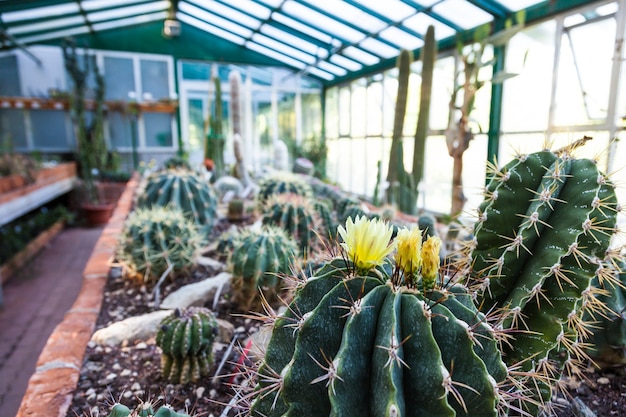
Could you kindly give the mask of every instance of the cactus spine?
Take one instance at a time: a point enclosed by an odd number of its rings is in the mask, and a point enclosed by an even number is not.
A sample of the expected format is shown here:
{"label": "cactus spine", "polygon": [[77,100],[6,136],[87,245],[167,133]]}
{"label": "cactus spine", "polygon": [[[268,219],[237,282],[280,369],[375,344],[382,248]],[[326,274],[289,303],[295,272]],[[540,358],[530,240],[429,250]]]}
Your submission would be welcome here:
{"label": "cactus spine", "polygon": [[[605,175],[599,172],[594,161],[587,159],[577,159],[564,152],[543,151],[527,155],[520,155],[500,170],[494,167],[474,229],[475,239],[468,244],[470,257],[461,268],[471,268],[474,282],[480,289],[478,302],[486,309],[497,309],[501,314],[501,326],[506,329],[515,329],[515,342],[502,348],[508,363],[522,362],[525,371],[547,370],[554,377],[564,365],[570,372],[584,355],[580,335],[586,331],[580,319],[584,296],[606,252],[612,235],[616,229],[616,216],[619,209],[614,188]],[[544,399],[550,398],[549,389],[545,386],[539,388]]]}
{"label": "cactus spine", "polygon": [[178,208],[190,219],[195,223],[204,237],[210,233],[217,216],[217,197],[211,186],[195,173],[187,170],[169,170],[157,172],[148,177],[145,189],[138,199],[138,207],[168,206]]}
{"label": "cactus spine", "polygon": [[162,373],[165,379],[176,383],[185,384],[193,381],[197,381],[208,373],[213,361],[212,354],[212,346],[218,331],[218,324],[212,312],[206,308],[193,307],[183,310],[176,309],[173,314],[163,319],[156,337],[156,344],[162,349],[161,363]]}
{"label": "cactus spine", "polygon": [[162,207],[147,208],[137,209],[131,213],[125,223],[124,228],[116,249],[116,257],[132,271],[143,275],[143,280],[149,282],[156,281],[171,265],[176,273],[192,266],[196,260],[201,242],[201,238],[195,225],[182,214],[181,210]]}
{"label": "cactus spine", "polygon": [[[438,253],[421,250],[421,232],[416,228],[410,232],[405,229],[399,234],[398,253],[393,273],[384,259],[393,247],[389,242],[392,230],[381,221],[358,218],[356,222],[348,221],[346,230],[340,227],[347,258],[333,259],[299,287],[295,297],[284,315],[270,320],[273,330],[264,361],[258,371],[258,382],[250,411],[251,416],[402,416],[407,415],[448,416],[464,415],[497,416],[499,407],[506,408],[506,400],[500,389],[508,378],[508,371],[501,359],[493,331],[473,305],[471,297],[463,288],[456,286],[445,289],[435,284],[432,291],[424,288],[419,277],[423,279],[432,272],[433,260],[438,267]],[[420,269],[413,261],[420,256],[427,269]]]}
{"label": "cactus spine", "polygon": [[277,227],[265,225],[258,229],[245,229],[237,236],[233,238],[233,248],[228,261],[228,266],[233,275],[232,287],[234,300],[239,306],[242,311],[257,310],[260,306],[261,292],[266,299],[271,300],[275,299],[277,293],[280,288],[278,275],[288,273],[292,262],[296,255],[296,243],[285,231]]}

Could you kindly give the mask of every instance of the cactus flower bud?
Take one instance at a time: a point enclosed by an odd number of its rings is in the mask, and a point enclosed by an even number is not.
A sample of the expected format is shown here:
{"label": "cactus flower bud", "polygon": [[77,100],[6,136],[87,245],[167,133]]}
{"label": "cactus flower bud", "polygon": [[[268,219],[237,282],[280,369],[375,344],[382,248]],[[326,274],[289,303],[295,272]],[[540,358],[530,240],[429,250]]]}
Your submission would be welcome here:
{"label": "cactus flower bud", "polygon": [[440,263],[439,255],[442,243],[441,239],[436,236],[430,236],[423,244],[421,253],[422,259],[422,268],[421,273],[424,290],[429,290],[434,287],[438,272]]}
{"label": "cactus flower bud", "polygon": [[354,222],[351,217],[346,220],[346,229],[342,226],[338,226],[338,232],[345,243],[341,243],[349,258],[354,264],[359,274],[364,274],[374,267],[383,264],[385,259],[394,249],[395,245],[390,242],[393,231],[391,227],[386,223],[378,219],[369,219],[363,216],[357,216]]}
{"label": "cactus flower bud", "polygon": [[397,246],[397,251],[395,257],[396,265],[404,274],[407,284],[412,285],[416,280],[418,272],[422,264],[421,249],[422,251],[422,235],[419,227],[415,227],[410,230],[406,228],[399,230],[396,238]]}

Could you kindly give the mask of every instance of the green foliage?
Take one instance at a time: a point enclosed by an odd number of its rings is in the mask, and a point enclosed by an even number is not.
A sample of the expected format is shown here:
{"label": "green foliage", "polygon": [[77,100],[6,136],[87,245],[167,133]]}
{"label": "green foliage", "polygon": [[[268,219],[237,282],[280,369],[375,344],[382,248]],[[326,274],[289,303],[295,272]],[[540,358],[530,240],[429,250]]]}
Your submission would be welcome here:
{"label": "green foliage", "polygon": [[[521,361],[523,371],[547,371],[552,377],[564,367],[572,371],[584,356],[580,338],[586,331],[582,318],[583,299],[598,268],[600,259],[604,258],[612,235],[616,230],[617,201],[614,186],[604,174],[599,171],[594,160],[578,159],[564,152],[570,149],[556,153],[545,151],[519,156],[502,168],[492,167],[484,201],[478,209],[478,219],[474,227],[474,239],[468,242],[465,263],[458,266],[462,270],[472,269],[470,283],[478,288],[478,302],[484,310],[494,309],[501,313],[500,324],[503,328],[515,331],[513,343],[504,346],[503,353],[510,365]],[[545,400],[550,397],[549,388],[544,386],[540,389]]]}
{"label": "green foliage", "polygon": [[218,324],[212,312],[206,308],[198,307],[192,307],[182,310],[176,309],[173,314],[162,320],[156,338],[156,344],[162,349],[161,364],[162,373],[164,378],[175,383],[184,384],[197,381],[208,374],[213,361],[212,348],[214,341],[219,331]]}
{"label": "green foliage", "polygon": [[130,214],[125,224],[117,246],[117,259],[128,267],[132,271],[143,275],[143,280],[149,282],[155,282],[172,264],[174,273],[190,268],[195,262],[201,243],[201,238],[194,223],[185,217],[179,209],[155,206],[151,208],[138,208]]}
{"label": "green foliage", "polygon": [[303,176],[285,171],[276,171],[263,178],[259,184],[258,202],[262,204],[272,195],[277,194],[291,193],[307,197],[311,196],[312,192],[311,186],[306,181]]}
{"label": "green foliage", "polygon": [[318,228],[319,222],[315,208],[307,197],[295,194],[288,193],[275,195],[267,199],[263,207],[262,222],[265,225],[272,225],[282,228],[298,242],[300,249],[306,253],[313,248],[317,241],[315,232]]}
{"label": "green foliage", "polygon": [[173,169],[185,169],[191,171],[192,169],[191,165],[189,164],[188,159],[180,156],[173,156],[166,160],[163,164],[164,169],[168,170]]}
{"label": "green foliage", "polygon": [[296,257],[297,247],[295,242],[282,228],[266,225],[256,229],[243,229],[240,234],[233,239],[233,246],[231,254],[228,260],[228,269],[233,273],[232,287],[234,300],[239,306],[242,311],[257,310],[260,306],[261,295],[269,300],[274,299],[280,288],[278,274],[287,274]]}
{"label": "green foliage", "polygon": [[418,416],[498,416],[498,408],[506,411],[506,401],[499,388],[507,381],[508,371],[501,359],[492,329],[473,305],[471,297],[463,288],[455,286],[426,293],[391,283],[392,276],[382,268],[371,271],[367,276],[357,276],[353,268],[345,259],[335,258],[300,286],[292,303],[284,314],[272,322],[273,330],[264,360],[258,371],[257,383],[249,415],[254,416]]}
{"label": "green foliage", "polygon": [[137,204],[139,208],[156,207],[170,207],[180,209],[186,217],[192,220],[196,225],[204,239],[210,232],[217,218],[217,197],[210,184],[194,172],[186,170],[167,170],[156,172],[147,178],[145,188],[138,198]]}

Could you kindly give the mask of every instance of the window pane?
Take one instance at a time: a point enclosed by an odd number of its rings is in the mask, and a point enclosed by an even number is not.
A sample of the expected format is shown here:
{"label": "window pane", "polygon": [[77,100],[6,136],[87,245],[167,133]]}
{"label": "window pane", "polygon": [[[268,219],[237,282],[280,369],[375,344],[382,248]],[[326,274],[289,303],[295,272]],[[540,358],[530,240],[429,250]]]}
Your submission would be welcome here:
{"label": "window pane", "polygon": [[17,60],[16,55],[8,55],[10,56],[0,57],[0,81],[0,96],[21,96],[20,88],[20,84]]}
{"label": "window pane", "polygon": [[379,81],[371,81],[370,85],[367,88],[367,115],[366,119],[367,131],[367,136],[378,136],[382,135],[382,129],[383,107],[382,109],[383,96],[382,83]]}
{"label": "window pane", "polygon": [[108,114],[108,124],[111,147],[114,149],[123,148],[132,148],[132,140],[131,129],[134,128],[134,132],[135,138],[138,138],[136,122],[132,122],[129,118],[118,112],[113,112]]}
{"label": "window pane", "polygon": [[339,121],[339,134],[342,136],[346,136],[350,135],[351,129],[350,122],[351,112],[350,87],[342,87],[339,91],[339,115],[338,113]]}
{"label": "window pane", "polygon": [[173,146],[171,115],[166,113],[144,113],[143,116],[145,128],[146,140],[146,147],[169,147]]}
{"label": "window pane", "polygon": [[351,115],[352,119],[351,126],[352,126],[350,134],[353,137],[364,137],[366,132],[366,122],[365,118],[366,110],[366,96],[365,79],[361,79],[352,83],[352,91],[351,98],[352,102],[351,109]]}
{"label": "window pane", "polygon": [[39,110],[30,112],[33,138],[33,145],[35,149],[41,148],[54,149],[68,149],[67,137],[69,136],[68,128],[69,124],[66,121],[66,116],[64,112],[52,110]]}
{"label": "window pane", "polygon": [[334,87],[327,90],[326,94],[325,113],[326,111],[325,129],[326,137],[331,138],[337,138],[339,135],[338,127],[339,125],[338,102],[338,91],[339,91],[337,87]]}
{"label": "window pane", "polygon": [[24,111],[20,109],[0,109],[0,144],[9,143],[15,150],[27,148],[27,142],[24,118]]}
{"label": "window pane", "polygon": [[150,94],[153,100],[170,97],[169,78],[167,62],[152,60],[142,60],[140,65],[141,69],[142,90],[144,101],[146,93]]}
{"label": "window pane", "polygon": [[129,92],[136,93],[136,88],[134,80],[133,61],[128,58],[106,57],[104,58],[106,94],[105,100],[129,100]]}

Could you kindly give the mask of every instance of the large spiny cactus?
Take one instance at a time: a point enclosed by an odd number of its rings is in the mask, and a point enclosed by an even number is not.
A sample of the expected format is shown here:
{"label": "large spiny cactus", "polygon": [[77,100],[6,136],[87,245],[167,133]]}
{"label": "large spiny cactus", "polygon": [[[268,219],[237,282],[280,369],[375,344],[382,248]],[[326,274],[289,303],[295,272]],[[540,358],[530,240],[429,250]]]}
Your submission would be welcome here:
{"label": "large spiny cactus", "polygon": [[320,219],[314,206],[308,198],[294,194],[288,193],[275,195],[266,200],[263,210],[262,220],[263,224],[276,226],[282,228],[288,233],[298,242],[300,249],[306,252],[310,251],[316,243],[316,231],[320,223]]}
{"label": "large spiny cactus", "polygon": [[257,386],[247,399],[251,401],[250,416],[458,416],[494,416],[507,409],[508,393],[501,389],[508,382],[508,371],[501,359],[493,331],[473,305],[471,298],[461,286],[445,288],[440,285],[438,268],[440,240],[434,237],[422,245],[421,232],[417,229],[399,231],[395,267],[393,271],[384,259],[394,248],[388,243],[393,230],[381,221],[358,218],[356,222],[348,221],[347,230],[340,228],[346,257],[332,260],[299,287],[292,303],[282,316],[268,318],[273,330],[264,360],[257,373]]}
{"label": "large spiny cactus", "polygon": [[[501,169],[493,167],[484,202],[480,205],[478,219],[474,228],[475,238],[468,243],[466,263],[459,267],[470,271],[470,283],[479,287],[478,302],[485,310],[493,309],[501,313],[500,327],[514,331],[515,341],[502,349],[509,364],[521,363],[524,371],[545,371],[549,378],[545,381],[554,382],[563,366],[572,373],[584,355],[581,337],[585,332],[581,309],[584,296],[608,248],[611,237],[616,230],[616,216],[619,209],[614,188],[606,176],[600,172],[593,160],[574,158],[569,152],[572,148],[557,152],[545,151],[519,156]],[[549,387],[543,385],[540,389],[543,399],[551,397]]]}
{"label": "large spiny cactus", "polygon": [[271,195],[279,194],[290,193],[308,197],[312,195],[312,189],[303,176],[285,171],[276,171],[263,178],[259,184],[259,188],[258,199],[261,204],[265,202]]}
{"label": "large spiny cactus", "polygon": [[173,314],[163,319],[156,337],[156,344],[162,349],[161,364],[162,373],[165,379],[178,383],[185,384],[192,381],[197,381],[202,377],[207,375],[213,362],[212,351],[213,342],[218,332],[218,324],[212,312],[206,308],[192,307],[184,310],[176,309]]}
{"label": "large spiny cactus", "polygon": [[186,216],[194,221],[204,238],[210,233],[217,217],[217,197],[211,186],[195,172],[187,170],[162,170],[148,177],[145,188],[138,199],[138,207],[167,206],[179,208]]}

